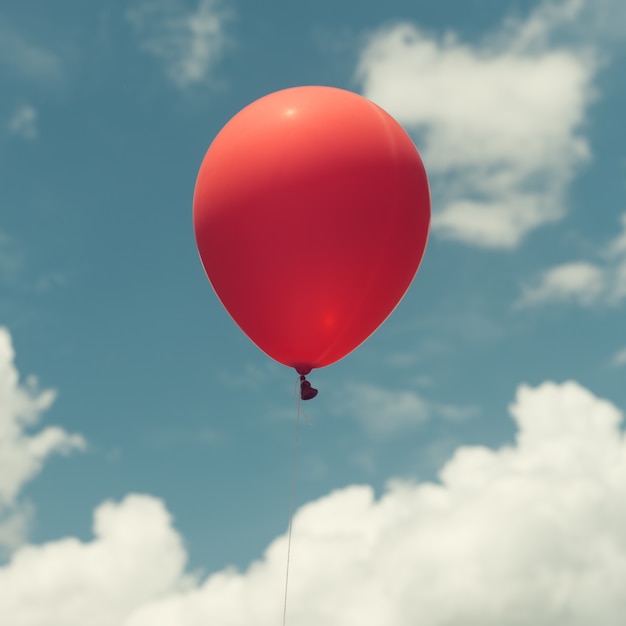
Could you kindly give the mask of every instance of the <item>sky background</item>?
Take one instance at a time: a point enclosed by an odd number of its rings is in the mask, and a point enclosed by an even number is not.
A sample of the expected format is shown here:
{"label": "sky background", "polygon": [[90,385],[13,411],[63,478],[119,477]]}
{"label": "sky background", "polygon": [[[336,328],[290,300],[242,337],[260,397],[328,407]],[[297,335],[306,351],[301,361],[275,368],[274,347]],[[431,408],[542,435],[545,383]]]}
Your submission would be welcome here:
{"label": "sky background", "polygon": [[507,1],[497,0],[260,2],[225,0],[4,2],[0,10],[0,611],[9,626],[117,626],[279,623],[282,611],[295,415],[294,372],[270,360],[242,334],[216,299],[197,257],[191,222],[192,194],[199,165],[216,132],[242,107],[270,92],[295,85],[324,84],[359,92],[389,111],[414,138],[429,175],[433,199],[432,231],[424,261],[406,298],[376,334],[349,357],[308,377],[321,393],[305,407],[312,426],[301,426],[288,622],[296,626],[349,624],[403,626],[622,625],[626,616],[626,450],[621,424],[626,402],[626,5],[621,0]]}

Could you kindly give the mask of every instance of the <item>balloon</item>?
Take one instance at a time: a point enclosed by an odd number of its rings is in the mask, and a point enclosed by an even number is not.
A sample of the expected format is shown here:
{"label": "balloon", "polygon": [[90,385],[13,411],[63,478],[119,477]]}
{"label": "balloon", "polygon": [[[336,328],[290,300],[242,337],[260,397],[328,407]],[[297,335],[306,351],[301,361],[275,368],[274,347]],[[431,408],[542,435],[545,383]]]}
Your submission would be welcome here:
{"label": "balloon", "polygon": [[205,271],[220,301],[246,335],[269,356],[302,374],[338,361],[366,340],[387,318],[405,294],[418,269],[426,247],[430,218],[430,194],[423,163],[410,137],[390,115],[360,95],[331,87],[305,86],[278,91],[249,104],[225,125],[208,149],[199,170],[193,200],[193,220],[197,246]]}

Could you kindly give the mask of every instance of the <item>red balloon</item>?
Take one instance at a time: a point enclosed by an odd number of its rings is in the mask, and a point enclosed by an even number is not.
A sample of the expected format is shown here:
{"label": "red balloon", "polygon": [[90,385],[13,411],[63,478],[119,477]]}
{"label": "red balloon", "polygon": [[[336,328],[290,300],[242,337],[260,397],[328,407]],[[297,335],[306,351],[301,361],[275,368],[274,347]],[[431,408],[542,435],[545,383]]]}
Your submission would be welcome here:
{"label": "red balloon", "polygon": [[331,87],[309,86],[282,90],[257,100],[235,115],[216,137],[206,153],[197,178],[193,202],[194,229],[200,257],[215,292],[236,323],[259,348],[280,363],[297,369],[301,374],[337,362],[367,339],[387,318],[404,295],[416,273],[424,253],[430,222],[430,193],[423,163],[410,137],[390,115],[360,95]]}

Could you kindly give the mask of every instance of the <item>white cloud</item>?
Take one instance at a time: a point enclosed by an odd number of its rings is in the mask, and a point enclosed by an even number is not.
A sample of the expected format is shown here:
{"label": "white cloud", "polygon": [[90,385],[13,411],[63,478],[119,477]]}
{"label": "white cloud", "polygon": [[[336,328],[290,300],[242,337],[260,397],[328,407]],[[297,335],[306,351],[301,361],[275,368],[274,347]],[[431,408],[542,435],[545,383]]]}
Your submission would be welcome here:
{"label": "white cloud", "polygon": [[223,6],[222,0],[199,0],[196,11],[189,11],[180,0],[133,0],[126,14],[140,42],[140,48],[160,61],[168,78],[180,88],[184,88],[207,81],[211,71],[221,56],[227,40],[224,31],[224,25],[228,15]]}
{"label": "white cloud", "polygon": [[593,304],[604,291],[604,275],[601,268],[586,262],[573,262],[560,265],[545,271],[534,285],[526,287],[519,305],[527,306],[551,300],[573,301],[583,305]]}
{"label": "white cloud", "polygon": [[607,244],[599,262],[594,264],[586,261],[577,261],[565,263],[545,270],[531,283],[523,286],[521,295],[516,304],[518,308],[558,302],[570,302],[584,306],[599,305],[618,305],[626,299],[626,212],[621,216],[622,232]]}
{"label": "white cloud", "polygon": [[561,218],[564,214],[563,195],[579,164],[589,157],[588,144],[579,129],[592,94],[591,83],[597,63],[587,47],[553,44],[550,34],[573,20],[579,10],[577,2],[544,3],[524,22],[506,22],[499,31],[478,44],[464,44],[453,33],[439,39],[407,23],[374,33],[363,51],[357,72],[364,93],[421,136],[420,147],[434,191],[433,230],[441,236],[489,248],[514,248],[529,231]]}
{"label": "white cloud", "polygon": [[27,539],[27,532],[31,524],[34,512],[31,504],[27,502],[21,502],[8,507],[4,507],[0,506],[0,558],[3,558],[16,548],[24,544]]}
{"label": "white cloud", "polygon": [[166,591],[170,593],[189,583],[183,572],[186,557],[181,539],[171,525],[171,518],[160,500],[146,496],[129,495],[120,503],[107,502],[97,507],[94,517],[94,541],[85,543],[73,538],[67,538],[39,546],[26,546],[16,551],[7,567],[0,569],[0,612],[5,623],[16,626],[121,626],[136,607],[154,600]]}
{"label": "white cloud", "polygon": [[55,397],[55,392],[51,390],[39,391],[36,379],[30,377],[24,385],[20,384],[18,372],[14,364],[14,353],[10,335],[5,328],[0,327],[0,543],[12,547],[22,538],[28,515],[27,505],[18,501],[20,491],[41,469],[47,457],[54,453],[66,454],[76,449],[83,449],[86,443],[80,435],[70,434],[57,426],[50,426],[33,433],[28,432],[38,425],[44,411],[50,407]]}
{"label": "white cloud", "polygon": [[[529,624],[536,626],[621,626],[626,609],[623,582],[626,578],[626,443],[620,428],[622,414],[616,407],[573,382],[558,384],[547,382],[536,388],[521,386],[510,410],[519,430],[515,443],[495,450],[477,446],[459,447],[440,472],[440,484],[393,481],[379,500],[369,486],[349,486],[302,507],[295,516],[290,582],[288,622],[299,626],[359,624],[363,626],[459,625],[506,626]],[[96,509],[93,541],[84,543],[70,538],[18,550],[9,564],[0,571],[0,615],[13,626],[200,626],[206,624],[277,624],[282,615],[286,536],[275,539],[261,559],[242,572],[228,568],[201,580],[184,574],[185,552],[161,501],[145,496],[131,496],[119,504],[108,503]]]}
{"label": "white cloud", "polygon": [[37,126],[38,116],[37,110],[32,105],[23,105],[16,110],[10,119],[8,125],[8,129],[10,133],[18,136],[24,139],[31,140],[36,138],[38,134]]}
{"label": "white cloud", "polygon": [[[350,623],[398,626],[447,624],[585,626],[591,623],[620,625],[626,606],[621,584],[626,574],[626,447],[617,426],[621,416],[616,408],[573,383],[558,386],[549,382],[536,389],[521,387],[512,411],[521,431],[516,446],[495,451],[477,447],[460,448],[441,473],[442,485],[394,483],[378,502],[369,487],[350,486],[302,508],[296,518],[289,616],[291,623],[302,625],[324,623],[330,626]],[[129,626],[196,625],[204,623],[275,624],[279,613],[281,563],[284,559],[284,537],[268,548],[265,559],[244,573],[222,572],[208,579],[198,590],[168,597],[140,611],[129,622]],[[274,592],[267,579],[276,579]]]}

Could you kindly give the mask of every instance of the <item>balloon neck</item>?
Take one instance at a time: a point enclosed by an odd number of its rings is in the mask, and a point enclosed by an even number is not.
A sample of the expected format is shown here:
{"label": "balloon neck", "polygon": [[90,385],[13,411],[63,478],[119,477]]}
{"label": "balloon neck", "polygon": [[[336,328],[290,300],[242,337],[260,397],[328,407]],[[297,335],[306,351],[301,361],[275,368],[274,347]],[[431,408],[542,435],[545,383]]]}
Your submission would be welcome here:
{"label": "balloon neck", "polygon": [[310,382],[306,380],[305,375],[301,374],[300,377],[300,392],[301,400],[305,401],[312,399],[317,396],[318,390],[312,387]]}
{"label": "balloon neck", "polygon": [[295,368],[298,374],[302,376],[306,376],[307,375],[311,372],[312,368],[311,366],[307,365],[297,365],[299,366],[295,366]]}

